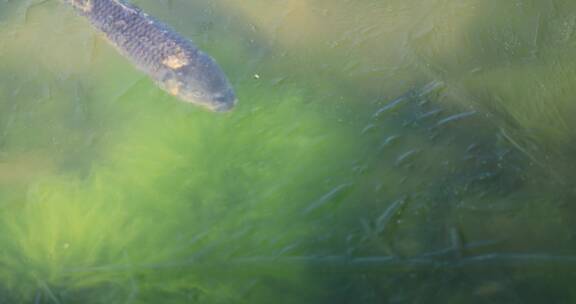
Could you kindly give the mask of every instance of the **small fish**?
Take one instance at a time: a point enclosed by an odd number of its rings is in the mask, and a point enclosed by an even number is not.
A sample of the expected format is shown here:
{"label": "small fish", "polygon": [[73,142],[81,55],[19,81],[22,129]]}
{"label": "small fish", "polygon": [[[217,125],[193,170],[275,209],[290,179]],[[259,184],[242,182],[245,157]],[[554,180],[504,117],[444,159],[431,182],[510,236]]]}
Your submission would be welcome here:
{"label": "small fish", "polygon": [[213,111],[221,112],[231,110],[237,102],[235,93],[224,73],[213,58],[201,51],[189,40],[185,38],[168,26],[145,13],[137,7],[122,0],[62,0],[67,4],[71,5],[79,14],[87,18],[94,28],[102,32],[109,41],[113,45],[136,66],[147,74],[163,89],[169,93],[187,102],[201,106]]}

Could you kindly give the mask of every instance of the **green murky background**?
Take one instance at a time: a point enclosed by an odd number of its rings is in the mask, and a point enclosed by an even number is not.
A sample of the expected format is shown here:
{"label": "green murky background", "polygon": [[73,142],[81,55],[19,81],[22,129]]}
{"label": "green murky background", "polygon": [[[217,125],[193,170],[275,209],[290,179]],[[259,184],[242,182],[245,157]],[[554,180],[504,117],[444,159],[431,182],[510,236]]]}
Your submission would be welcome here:
{"label": "green murky background", "polygon": [[565,0],[390,0],[386,1],[310,0],[238,1],[139,0],[134,2],[189,37],[221,63],[236,88],[241,102],[234,112],[223,115],[205,112],[169,97],[113,50],[88,24],[59,1],[0,0],[0,303],[576,303],[576,238],[574,178],[576,91],[576,2]]}

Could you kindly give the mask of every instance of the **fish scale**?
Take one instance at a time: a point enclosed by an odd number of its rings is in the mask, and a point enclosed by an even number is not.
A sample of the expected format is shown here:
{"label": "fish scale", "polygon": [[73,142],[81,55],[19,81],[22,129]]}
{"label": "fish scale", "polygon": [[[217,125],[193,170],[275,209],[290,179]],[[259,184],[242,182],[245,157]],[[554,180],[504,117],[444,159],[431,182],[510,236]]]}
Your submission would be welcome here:
{"label": "fish scale", "polygon": [[231,109],[237,102],[234,91],[225,75],[213,58],[201,51],[190,41],[165,24],[145,13],[140,8],[121,0],[63,0],[70,5],[81,15],[87,18],[93,27],[102,32],[109,42],[114,46],[137,67],[151,77],[161,88],[185,101],[202,106],[214,111],[226,111]]}

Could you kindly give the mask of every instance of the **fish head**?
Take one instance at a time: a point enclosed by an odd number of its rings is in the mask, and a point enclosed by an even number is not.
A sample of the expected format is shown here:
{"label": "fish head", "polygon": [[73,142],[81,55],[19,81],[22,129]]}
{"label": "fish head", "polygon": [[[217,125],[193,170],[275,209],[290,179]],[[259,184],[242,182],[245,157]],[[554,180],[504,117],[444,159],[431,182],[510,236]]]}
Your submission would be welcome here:
{"label": "fish head", "polygon": [[164,90],[186,102],[200,106],[216,112],[225,112],[231,110],[237,102],[237,98],[233,89],[224,73],[215,61],[211,57],[199,50],[186,64],[175,68],[168,68],[160,79],[159,84]]}

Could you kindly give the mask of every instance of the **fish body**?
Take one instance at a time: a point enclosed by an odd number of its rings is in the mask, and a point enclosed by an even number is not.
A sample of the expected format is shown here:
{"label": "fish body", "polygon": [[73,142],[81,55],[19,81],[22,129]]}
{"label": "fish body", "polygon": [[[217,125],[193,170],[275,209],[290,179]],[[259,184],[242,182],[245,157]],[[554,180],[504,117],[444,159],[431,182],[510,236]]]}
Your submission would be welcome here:
{"label": "fish body", "polygon": [[87,18],[94,28],[102,32],[109,41],[113,45],[136,66],[147,74],[163,89],[169,93],[185,101],[208,108],[213,111],[227,111],[233,108],[237,101],[234,91],[222,70],[213,58],[200,50],[189,40],[179,34],[167,25],[150,16],[137,7],[122,0],[63,0],[70,5],[81,15]]}

